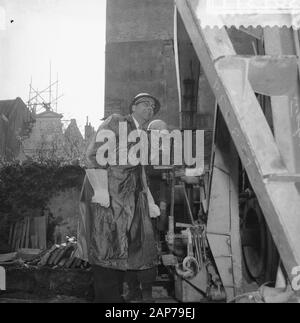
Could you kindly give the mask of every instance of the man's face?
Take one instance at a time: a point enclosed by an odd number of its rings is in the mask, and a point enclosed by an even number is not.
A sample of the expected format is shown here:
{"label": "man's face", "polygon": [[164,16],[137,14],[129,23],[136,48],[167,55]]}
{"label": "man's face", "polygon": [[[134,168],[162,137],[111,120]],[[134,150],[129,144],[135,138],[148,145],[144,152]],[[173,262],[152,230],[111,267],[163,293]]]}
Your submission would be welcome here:
{"label": "man's face", "polygon": [[150,98],[141,98],[132,108],[133,114],[143,121],[145,123],[146,123],[152,119],[154,115],[155,101]]}

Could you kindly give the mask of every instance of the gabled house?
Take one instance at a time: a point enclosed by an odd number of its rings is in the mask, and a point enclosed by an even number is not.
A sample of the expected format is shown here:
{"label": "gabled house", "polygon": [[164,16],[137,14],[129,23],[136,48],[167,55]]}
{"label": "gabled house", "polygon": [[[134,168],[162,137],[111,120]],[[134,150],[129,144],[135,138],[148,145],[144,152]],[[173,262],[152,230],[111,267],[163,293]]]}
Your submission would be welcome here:
{"label": "gabled house", "polygon": [[19,97],[13,100],[4,100],[0,101],[0,158],[9,161],[11,161],[18,158],[18,157],[22,151],[22,141],[26,138],[28,138],[30,134],[35,121],[35,118],[21,98]]}
{"label": "gabled house", "polygon": [[63,127],[63,123],[62,121],[63,115],[52,111],[48,105],[44,105],[45,111],[36,115],[36,122],[31,134],[30,138],[23,143],[25,155],[39,161],[50,159],[61,160],[69,162],[79,161],[83,159],[85,148],[85,141],[78,127],[75,119],[71,119],[70,123],[64,132]]}
{"label": "gabled house", "polygon": [[61,158],[63,154],[63,146],[64,142],[63,127],[62,121],[63,115],[55,112],[51,110],[49,106],[45,105],[46,111],[36,115],[36,122],[33,128],[31,133],[30,138],[23,143],[25,155],[29,157],[37,157],[41,159],[54,158]]}
{"label": "gabled house", "polygon": [[83,137],[77,125],[77,123],[75,119],[71,119],[71,121],[64,133],[64,141],[65,139],[64,149],[66,157],[69,160],[82,160],[84,156],[85,146],[84,138]]}

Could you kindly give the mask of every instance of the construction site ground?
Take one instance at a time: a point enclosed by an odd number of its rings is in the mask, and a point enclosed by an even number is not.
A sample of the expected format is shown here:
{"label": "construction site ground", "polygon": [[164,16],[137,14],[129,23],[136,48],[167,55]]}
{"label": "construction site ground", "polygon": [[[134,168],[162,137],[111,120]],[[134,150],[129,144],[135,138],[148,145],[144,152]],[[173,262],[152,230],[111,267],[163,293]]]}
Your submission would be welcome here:
{"label": "construction site ground", "polygon": [[[0,292],[0,303],[93,303],[92,273],[91,270],[65,270],[49,268],[7,268],[7,290]],[[172,294],[174,292],[172,283],[167,279],[161,279],[159,276],[152,289],[153,303],[179,303]],[[126,284],[124,284],[124,290],[126,293]]]}

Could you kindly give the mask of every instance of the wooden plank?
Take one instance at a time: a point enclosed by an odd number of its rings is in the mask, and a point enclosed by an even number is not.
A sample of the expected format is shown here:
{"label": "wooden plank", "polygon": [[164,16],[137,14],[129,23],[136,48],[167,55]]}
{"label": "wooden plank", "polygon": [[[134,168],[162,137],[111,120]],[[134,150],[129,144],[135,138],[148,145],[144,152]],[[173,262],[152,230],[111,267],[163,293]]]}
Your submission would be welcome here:
{"label": "wooden plank", "polygon": [[214,146],[214,157],[212,161],[213,172],[212,173],[212,180],[210,189],[208,218],[207,229],[207,238],[226,292],[227,300],[231,299],[241,292],[242,284],[242,255],[240,239],[239,208],[238,179],[238,157],[222,116],[218,113]]}
{"label": "wooden plank", "polygon": [[30,217],[27,217],[26,219],[27,223],[26,232],[25,244],[25,248],[29,248],[30,231]]}
{"label": "wooden plank", "polygon": [[64,267],[68,269],[72,267],[72,265],[75,260],[75,258],[71,256],[68,260],[64,266]]}
{"label": "wooden plank", "polygon": [[19,220],[16,225],[16,238],[14,248],[14,250],[18,250],[20,242],[21,236],[21,223]]}
{"label": "wooden plank", "polygon": [[25,240],[26,232],[27,222],[25,218],[22,221],[22,232],[20,244],[19,248],[24,248],[25,244]]}
{"label": "wooden plank", "polygon": [[235,289],[235,295],[240,294],[242,291],[243,278],[242,267],[242,249],[241,245],[240,224],[240,212],[239,189],[239,162],[238,153],[236,149],[232,140],[230,142],[230,154],[231,158],[230,165],[230,180],[229,184],[230,194],[230,209],[231,215],[230,219],[231,223],[231,243],[230,245],[232,254],[233,276],[234,283]]}
{"label": "wooden plank", "polygon": [[56,257],[55,258],[53,262],[53,265],[58,265],[59,263],[63,258],[65,253],[66,253],[67,249],[67,247],[61,247],[60,251],[58,252]]}
{"label": "wooden plank", "polygon": [[294,278],[292,270],[300,265],[300,218],[299,214],[300,206],[299,193],[293,183],[265,183],[263,176],[270,174],[282,174],[288,172],[272,133],[250,84],[243,71],[237,67],[230,69],[222,69],[219,64],[224,56],[232,56],[236,54],[225,28],[219,29],[201,29],[197,16],[197,9],[199,5],[199,1],[176,0],[176,4],[195,48],[201,63],[220,106],[223,115],[251,183],[256,194],[290,280]]}
{"label": "wooden plank", "polygon": [[30,261],[34,259],[41,254],[42,251],[39,249],[32,249],[22,248],[18,250],[18,256],[22,259],[26,261]]}
{"label": "wooden plank", "polygon": [[10,225],[9,238],[9,246],[11,246],[13,235],[13,224]]}
{"label": "wooden plank", "polygon": [[15,233],[15,223],[11,223],[10,228],[9,244],[9,245],[11,249],[13,244]]}
{"label": "wooden plank", "polygon": [[20,249],[24,247],[25,237],[26,232],[26,228],[25,225],[26,227],[25,219],[22,219],[21,224],[21,231],[20,240],[19,249]]}
{"label": "wooden plank", "polygon": [[34,237],[35,233],[34,222],[34,218],[32,217],[30,217],[29,234],[29,247],[33,249],[38,249],[35,244],[35,239]]}
{"label": "wooden plank", "polygon": [[208,222],[208,232],[218,233],[223,234],[230,234],[231,229],[230,224],[230,197],[229,193],[230,187],[229,180],[229,176],[218,169],[215,169],[213,173],[212,192],[210,198],[210,202]]}
{"label": "wooden plank", "polygon": [[35,246],[33,247],[38,248],[40,248],[39,245],[38,227],[38,222],[36,217],[35,216],[33,220],[34,224],[34,227],[33,225],[34,231],[34,242]]}
{"label": "wooden plank", "polygon": [[[273,122],[274,126],[275,138],[282,156],[290,173],[295,173],[300,172],[300,134],[296,136],[298,129],[298,122],[300,114],[299,106],[300,98],[299,81],[298,86],[296,91],[288,96],[275,96],[271,98]],[[287,28],[282,29],[280,28],[264,28],[264,41],[266,54],[275,55],[298,55],[294,44],[295,40],[292,30]]]}
{"label": "wooden plank", "polygon": [[287,174],[279,175],[281,174],[277,174],[273,175],[270,175],[264,176],[265,179],[272,182],[288,182],[299,183],[300,181],[300,174]]}
{"label": "wooden plank", "polygon": [[35,249],[39,249],[44,250],[46,249],[46,217],[36,217],[32,219],[31,223],[31,247]]}
{"label": "wooden plank", "polygon": [[50,250],[46,251],[46,252],[42,257],[40,262],[39,265],[44,266],[46,266],[51,257],[53,252],[57,249],[59,248],[55,245],[53,245]]}
{"label": "wooden plank", "polygon": [[14,251],[16,236],[16,223],[14,223],[13,226],[13,235],[11,245],[11,251]]}
{"label": "wooden plank", "polygon": [[0,291],[5,291],[6,289],[6,272],[4,268],[0,267],[0,273],[1,277],[0,282]]}
{"label": "wooden plank", "polygon": [[38,242],[38,248],[44,250],[46,249],[46,219],[47,219],[44,215],[43,217],[39,217],[35,218],[35,225]]}
{"label": "wooden plank", "polygon": [[30,235],[30,240],[31,248],[34,249],[39,249],[38,246],[38,238],[36,234],[34,233]]}
{"label": "wooden plank", "polygon": [[47,263],[49,265],[54,265],[55,259],[57,258],[63,247],[59,246],[61,247],[59,247],[52,252],[50,257]]}
{"label": "wooden plank", "polygon": [[5,254],[1,254],[0,257],[0,263],[10,262],[16,259],[17,257],[17,253],[15,252],[13,253]]}

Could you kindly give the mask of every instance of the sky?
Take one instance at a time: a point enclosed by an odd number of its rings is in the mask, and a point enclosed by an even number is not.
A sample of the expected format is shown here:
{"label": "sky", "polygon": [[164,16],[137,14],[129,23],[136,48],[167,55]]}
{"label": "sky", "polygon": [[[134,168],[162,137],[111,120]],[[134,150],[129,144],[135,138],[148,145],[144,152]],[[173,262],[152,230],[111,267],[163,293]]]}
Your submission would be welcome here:
{"label": "sky", "polygon": [[[26,104],[29,98],[29,86],[32,78],[32,87],[39,90],[47,88],[50,82],[50,61],[52,73],[52,81],[56,81],[58,75],[59,84],[58,93],[63,96],[58,102],[57,112],[64,114],[63,120],[76,119],[81,131],[83,132],[87,116],[94,127],[97,128],[104,113],[105,46],[105,34],[106,0],[0,0],[0,40],[0,100],[14,99],[20,96]],[[45,97],[50,98],[48,93]],[[52,89],[56,91],[56,86]]]}

